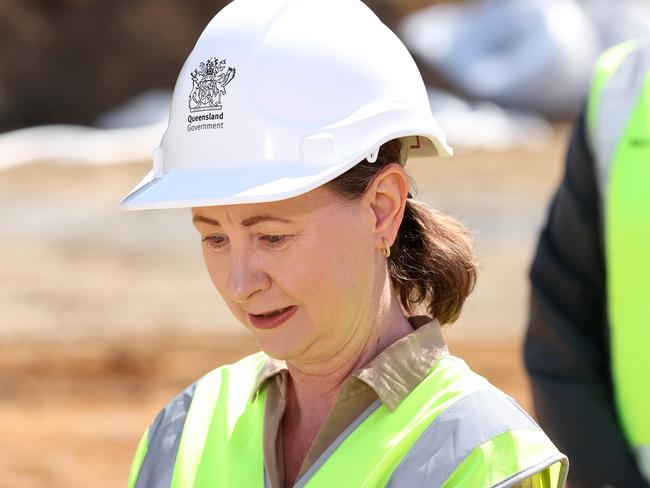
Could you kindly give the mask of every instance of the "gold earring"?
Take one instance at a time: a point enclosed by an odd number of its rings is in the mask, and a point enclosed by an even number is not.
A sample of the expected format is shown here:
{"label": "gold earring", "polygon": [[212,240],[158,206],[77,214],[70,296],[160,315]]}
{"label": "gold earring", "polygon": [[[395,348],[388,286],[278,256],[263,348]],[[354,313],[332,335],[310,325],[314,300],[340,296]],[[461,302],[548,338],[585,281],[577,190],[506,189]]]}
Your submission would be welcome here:
{"label": "gold earring", "polygon": [[391,253],[391,249],[389,245],[388,246],[384,238],[382,238],[382,241],[384,245],[383,253],[386,258],[390,257]]}

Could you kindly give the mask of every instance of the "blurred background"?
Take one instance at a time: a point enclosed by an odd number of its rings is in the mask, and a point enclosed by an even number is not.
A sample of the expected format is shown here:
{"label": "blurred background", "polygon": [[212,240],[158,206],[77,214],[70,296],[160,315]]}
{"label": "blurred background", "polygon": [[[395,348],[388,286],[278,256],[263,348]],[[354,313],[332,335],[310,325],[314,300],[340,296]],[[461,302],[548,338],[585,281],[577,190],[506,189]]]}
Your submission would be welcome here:
{"label": "blurred background", "polygon": [[[150,155],[164,131],[170,96],[177,73],[203,27],[227,2],[215,0],[132,0],[124,3],[105,0],[2,0],[0,8],[0,482],[7,487],[125,486],[132,454],[143,429],[174,394],[208,370],[257,350],[254,342],[229,315],[202,268],[199,243],[187,211],[121,212],[118,202],[150,168]],[[451,350],[527,407],[531,404],[520,357],[528,294],[527,270],[551,192],[561,176],[563,155],[572,117],[584,99],[595,58],[605,48],[650,28],[650,11],[646,0],[472,0],[451,2],[418,0],[367,0],[367,4],[403,39],[415,57],[427,82],[432,107],[458,154],[453,159],[418,161],[410,166],[422,200],[465,221],[474,232],[481,263],[479,282],[460,320],[446,331]]]}

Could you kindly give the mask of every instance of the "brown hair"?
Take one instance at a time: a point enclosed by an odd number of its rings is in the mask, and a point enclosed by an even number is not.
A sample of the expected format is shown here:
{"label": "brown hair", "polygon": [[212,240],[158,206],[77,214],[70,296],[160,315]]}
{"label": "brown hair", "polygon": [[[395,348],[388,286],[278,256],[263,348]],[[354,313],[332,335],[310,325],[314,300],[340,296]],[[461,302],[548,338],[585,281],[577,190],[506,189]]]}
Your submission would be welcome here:
{"label": "brown hair", "polygon": [[[388,260],[389,275],[393,289],[397,292],[399,300],[404,310],[409,314],[424,304],[430,315],[442,324],[454,322],[458,318],[465,300],[474,288],[476,281],[476,265],[471,234],[465,226],[455,219],[430,208],[425,204],[408,197],[402,222]],[[344,198],[354,200],[359,199],[368,186],[385,166],[399,161],[402,142],[397,138],[382,145],[375,164],[365,160],[326,184],[328,188]]]}

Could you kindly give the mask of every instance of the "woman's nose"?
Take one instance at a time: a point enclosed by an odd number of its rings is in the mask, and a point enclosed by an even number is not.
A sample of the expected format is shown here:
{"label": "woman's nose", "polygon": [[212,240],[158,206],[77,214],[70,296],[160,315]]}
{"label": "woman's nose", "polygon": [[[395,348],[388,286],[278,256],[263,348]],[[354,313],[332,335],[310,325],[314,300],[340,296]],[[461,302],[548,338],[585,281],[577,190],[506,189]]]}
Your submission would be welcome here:
{"label": "woman's nose", "polygon": [[252,254],[243,252],[236,254],[231,252],[231,260],[227,286],[228,290],[229,298],[236,303],[245,303],[254,295],[269,288],[270,286],[270,279],[268,275],[261,267]]}

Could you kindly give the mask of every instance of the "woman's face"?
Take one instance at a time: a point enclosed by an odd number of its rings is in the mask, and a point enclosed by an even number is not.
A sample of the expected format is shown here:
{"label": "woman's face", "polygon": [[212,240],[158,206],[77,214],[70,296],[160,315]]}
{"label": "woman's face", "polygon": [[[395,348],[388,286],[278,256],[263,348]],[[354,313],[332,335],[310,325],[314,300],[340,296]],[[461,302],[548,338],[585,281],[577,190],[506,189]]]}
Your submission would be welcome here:
{"label": "woman's face", "polygon": [[192,208],[193,221],[201,236],[203,254],[211,280],[236,318],[254,333],[261,348],[271,356],[285,360],[300,359],[304,361],[316,362],[328,360],[357,336],[364,336],[372,325],[381,290],[381,281],[378,276],[382,261],[377,250],[377,237],[373,231],[376,221],[372,208],[363,199],[357,202],[346,201],[324,188],[319,188],[300,196],[277,202]]}

